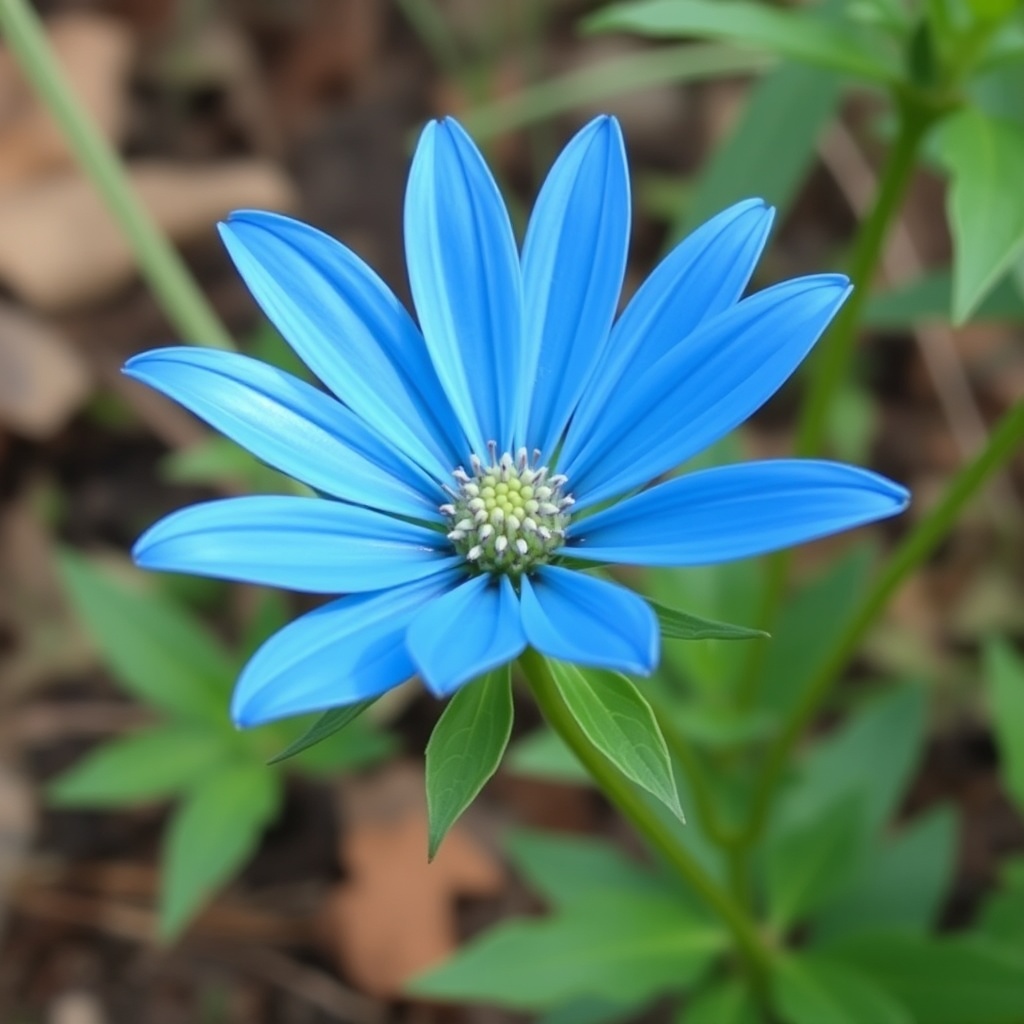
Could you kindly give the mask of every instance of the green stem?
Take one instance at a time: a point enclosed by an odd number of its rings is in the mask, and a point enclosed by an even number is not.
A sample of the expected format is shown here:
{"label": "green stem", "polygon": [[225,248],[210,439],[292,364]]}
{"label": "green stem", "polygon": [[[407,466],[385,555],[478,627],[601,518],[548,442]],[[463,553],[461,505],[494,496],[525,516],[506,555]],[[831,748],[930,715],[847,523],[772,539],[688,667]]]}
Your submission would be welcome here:
{"label": "green stem", "polygon": [[783,730],[769,749],[754,797],[749,822],[741,838],[742,845],[749,848],[758,840],[766,824],[774,795],[795,745],[820,708],[831,686],[856,650],[867,631],[904,579],[934,551],[970,500],[990,476],[1011,459],[1024,439],[1024,404],[1023,400],[1008,411],[997,426],[981,454],[956,474],[940,500],[903,541],[853,615],[829,658],[809,684]]}
{"label": "green stem", "polygon": [[807,364],[809,380],[798,427],[797,452],[804,456],[814,455],[820,450],[826,429],[829,410],[837,390],[847,375],[852,357],[864,306],[869,298],[874,275],[882,254],[890,225],[900,209],[914,170],[920,143],[933,122],[935,114],[928,108],[907,98],[899,100],[899,130],[886,162],[870,214],[862,223],[851,252],[848,273],[854,289],[825,338],[815,349]]}
{"label": "green stem", "polygon": [[58,125],[75,156],[125,234],[135,252],[141,270],[169,321],[184,341],[229,350],[235,349],[234,342],[187,270],[181,258],[154,222],[136,195],[118,159],[75,94],[52,51],[44,27],[26,0],[0,0],[0,27],[17,62]]}
{"label": "green stem", "polygon": [[770,967],[770,955],[753,922],[734,901],[728,892],[717,883],[692,856],[671,829],[609,760],[591,744],[564,701],[545,659],[531,648],[519,657],[524,673],[545,719],[572,751],[603,793],[663,857],[672,868],[727,925],[748,968],[756,991],[764,992]]}
{"label": "green stem", "polygon": [[[796,450],[800,456],[813,456],[820,450],[828,423],[828,414],[836,393],[849,371],[864,307],[870,296],[873,278],[882,255],[889,228],[900,209],[913,173],[920,144],[937,116],[937,111],[912,97],[896,97],[899,113],[899,131],[886,162],[871,211],[860,227],[850,256],[848,271],[853,290],[824,339],[817,345],[808,362],[808,383],[797,431]],[[784,550],[772,556],[767,562],[767,574],[756,621],[759,627],[771,631],[786,590],[792,558],[792,551]],[[749,709],[753,704],[767,651],[767,645],[751,645],[740,679],[738,701],[740,708]]]}

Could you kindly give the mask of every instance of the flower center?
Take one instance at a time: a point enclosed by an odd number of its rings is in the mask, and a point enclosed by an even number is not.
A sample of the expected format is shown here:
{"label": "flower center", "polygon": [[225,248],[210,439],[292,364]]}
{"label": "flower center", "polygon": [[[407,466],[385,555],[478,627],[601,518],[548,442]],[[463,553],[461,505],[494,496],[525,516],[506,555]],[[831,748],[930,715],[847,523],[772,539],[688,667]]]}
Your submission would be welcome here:
{"label": "flower center", "polygon": [[481,572],[498,573],[518,576],[550,561],[554,553],[563,543],[574,498],[562,492],[567,478],[561,475],[549,475],[548,466],[538,466],[539,452],[530,460],[525,448],[520,449],[515,458],[507,452],[498,457],[496,446],[491,443],[489,465],[474,455],[471,459],[471,475],[462,466],[453,472],[456,487],[446,489],[453,500],[439,508],[450,524],[448,536],[458,553]]}

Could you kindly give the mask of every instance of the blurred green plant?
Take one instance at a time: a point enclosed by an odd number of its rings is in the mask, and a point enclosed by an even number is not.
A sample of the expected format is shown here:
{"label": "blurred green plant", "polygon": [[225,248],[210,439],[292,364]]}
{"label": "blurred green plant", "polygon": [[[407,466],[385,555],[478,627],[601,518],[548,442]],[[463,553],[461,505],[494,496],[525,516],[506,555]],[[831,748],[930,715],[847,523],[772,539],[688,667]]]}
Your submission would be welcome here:
{"label": "blurred green plant", "polygon": [[[308,725],[293,720],[249,731],[235,730],[228,715],[228,700],[240,667],[260,642],[287,622],[287,612],[278,594],[264,593],[236,650],[229,649],[179,604],[150,587],[139,586],[139,576],[127,566],[115,570],[70,551],[61,552],[59,566],[64,586],[75,610],[116,682],[154,714],[154,724],[98,746],[48,787],[48,802],[58,807],[110,809],[168,801],[176,803],[164,833],[159,900],[159,937],[166,942],[178,937],[214,892],[239,872],[255,852],[267,827],[278,817],[284,792],[285,768],[268,768],[267,759]],[[287,771],[314,777],[355,769],[388,756],[395,748],[391,738],[366,720],[288,761]]]}

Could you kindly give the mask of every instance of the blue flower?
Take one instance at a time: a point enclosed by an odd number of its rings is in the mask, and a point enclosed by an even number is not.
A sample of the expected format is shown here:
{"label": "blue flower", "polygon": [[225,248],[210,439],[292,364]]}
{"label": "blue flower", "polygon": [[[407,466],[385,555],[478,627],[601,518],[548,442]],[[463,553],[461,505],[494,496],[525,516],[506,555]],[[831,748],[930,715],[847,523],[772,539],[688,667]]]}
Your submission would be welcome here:
{"label": "blue flower", "polygon": [[137,542],[133,555],[140,566],[341,596],[286,626],[261,646],[240,675],[231,713],[242,726],[371,698],[416,674],[439,696],[516,657],[527,644],[554,658],[644,675],[657,666],[660,637],[655,614],[637,593],[578,569],[580,565],[691,566],[753,556],[890,516],[907,506],[907,491],[875,473],[823,460],[773,460],[693,472],[648,486],[746,420],[788,379],[850,293],[847,278],[830,273],[793,279],[741,299],[770,228],[773,211],[759,200],[742,201],[706,223],[665,257],[616,320],[630,232],[630,196],[623,140],[616,120],[601,116],[582,129],[560,154],[541,189],[520,253],[502,198],[478,149],[453,119],[427,125],[414,156],[405,203],[406,264],[420,327],[371,269],[343,245],[305,224],[271,213],[240,211],[220,227],[224,243],[257,302],[331,394],[244,355],[183,347],[149,351],[130,360],[125,372],[168,395],[264,461],[314,489],[322,497],[254,496],[212,501],[183,509],[154,524]]}

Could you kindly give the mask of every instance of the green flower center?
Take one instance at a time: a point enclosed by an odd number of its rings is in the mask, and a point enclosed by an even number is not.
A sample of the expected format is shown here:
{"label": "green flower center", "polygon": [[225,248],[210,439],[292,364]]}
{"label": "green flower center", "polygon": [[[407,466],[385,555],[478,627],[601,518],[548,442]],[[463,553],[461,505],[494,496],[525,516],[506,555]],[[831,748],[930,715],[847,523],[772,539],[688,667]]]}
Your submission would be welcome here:
{"label": "green flower center", "polygon": [[564,540],[574,498],[562,492],[567,478],[550,474],[548,467],[538,466],[539,452],[531,462],[525,449],[520,449],[514,459],[508,452],[497,457],[496,446],[491,445],[489,465],[474,455],[471,460],[472,475],[461,466],[453,473],[457,486],[447,489],[452,500],[439,509],[449,522],[448,536],[457,552],[478,571],[519,576],[549,562]]}

